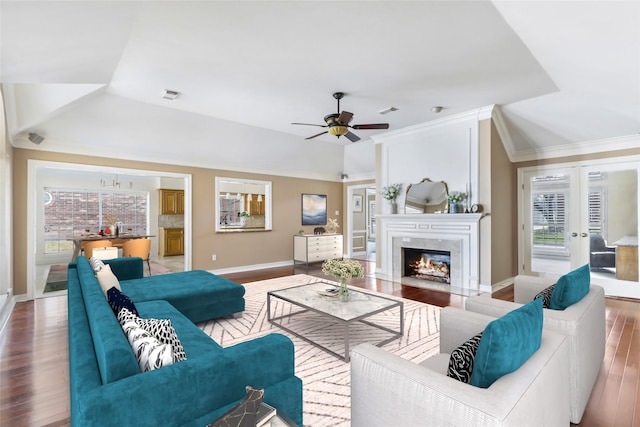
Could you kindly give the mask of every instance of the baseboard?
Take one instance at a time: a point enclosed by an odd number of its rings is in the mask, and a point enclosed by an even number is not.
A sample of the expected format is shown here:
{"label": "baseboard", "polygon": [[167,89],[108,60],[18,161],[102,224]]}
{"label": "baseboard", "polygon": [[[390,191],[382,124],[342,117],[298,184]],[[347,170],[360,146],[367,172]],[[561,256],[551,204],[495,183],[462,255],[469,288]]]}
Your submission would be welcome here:
{"label": "baseboard", "polygon": [[6,324],[7,324],[9,318],[16,303],[17,298],[11,294],[10,294],[5,302],[0,309],[0,333],[2,333]]}
{"label": "baseboard", "polygon": [[210,272],[218,275],[236,273],[264,269],[279,267],[289,266],[294,264],[293,260],[285,261],[270,263],[241,266],[222,269],[208,270]]}
{"label": "baseboard", "polygon": [[480,290],[483,292],[493,293],[498,291],[514,283],[514,277],[511,277],[496,283],[490,286],[486,286],[487,290],[483,289],[486,287],[483,285],[480,286]]}

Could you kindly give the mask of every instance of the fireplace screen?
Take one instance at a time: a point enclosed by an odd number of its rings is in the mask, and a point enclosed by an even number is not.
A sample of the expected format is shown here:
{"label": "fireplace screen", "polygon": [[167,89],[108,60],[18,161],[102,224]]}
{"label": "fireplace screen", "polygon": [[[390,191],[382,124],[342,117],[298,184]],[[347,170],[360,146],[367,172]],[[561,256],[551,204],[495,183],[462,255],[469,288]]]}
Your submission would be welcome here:
{"label": "fireplace screen", "polygon": [[450,284],[450,273],[451,257],[450,252],[446,251],[405,248],[404,248],[403,249],[404,267],[403,276],[424,280]]}

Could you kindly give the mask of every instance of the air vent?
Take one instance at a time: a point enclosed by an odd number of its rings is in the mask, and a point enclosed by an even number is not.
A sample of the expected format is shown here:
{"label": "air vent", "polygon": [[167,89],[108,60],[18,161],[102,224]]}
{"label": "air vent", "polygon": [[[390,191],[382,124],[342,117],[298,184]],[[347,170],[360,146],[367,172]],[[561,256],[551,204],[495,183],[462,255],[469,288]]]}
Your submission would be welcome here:
{"label": "air vent", "polygon": [[398,110],[398,108],[392,106],[388,107],[377,112],[382,115],[387,114],[391,112],[394,112]]}
{"label": "air vent", "polygon": [[172,100],[174,100],[179,96],[180,92],[171,90],[165,89],[162,96],[163,99]]}

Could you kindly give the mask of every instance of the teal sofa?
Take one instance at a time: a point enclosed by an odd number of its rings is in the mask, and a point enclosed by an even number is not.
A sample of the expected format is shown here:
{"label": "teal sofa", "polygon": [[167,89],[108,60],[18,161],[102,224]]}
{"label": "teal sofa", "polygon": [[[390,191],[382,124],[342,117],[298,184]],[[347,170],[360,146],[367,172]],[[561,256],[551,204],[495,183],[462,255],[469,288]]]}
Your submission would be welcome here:
{"label": "teal sofa", "polygon": [[204,271],[194,271],[142,278],[143,262],[140,258],[117,259],[108,262],[119,281],[123,292],[133,300],[142,318],[170,319],[187,355],[187,359],[152,371],[141,373],[133,352],[87,260],[81,257],[68,265],[68,314],[71,422],[75,426],[203,426],[219,417],[243,398],[247,384],[265,390],[264,401],[274,407],[302,426],[302,381],[294,375],[294,347],[290,339],[280,334],[272,334],[225,348],[220,346],[196,326],[196,322],[236,313],[239,307],[244,310],[244,288],[236,283]]}

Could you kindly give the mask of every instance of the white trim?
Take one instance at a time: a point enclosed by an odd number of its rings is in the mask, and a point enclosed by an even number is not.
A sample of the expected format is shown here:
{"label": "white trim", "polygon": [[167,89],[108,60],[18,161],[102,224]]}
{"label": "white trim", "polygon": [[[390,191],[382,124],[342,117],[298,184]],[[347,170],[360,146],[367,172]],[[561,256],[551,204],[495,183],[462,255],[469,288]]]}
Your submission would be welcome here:
{"label": "white trim", "polygon": [[4,304],[0,305],[0,333],[2,333],[6,324],[7,324],[9,318],[17,301],[17,298],[11,294],[8,294],[8,300]]}
{"label": "white trim", "polygon": [[294,265],[294,260],[288,260],[286,261],[282,261],[270,263],[258,264],[226,268],[223,269],[209,270],[208,271],[213,274],[220,275],[243,272],[264,269]]}
{"label": "white trim", "polygon": [[616,164],[634,163],[640,161],[640,153],[639,155],[621,156],[616,157],[587,160],[583,160],[571,162],[554,163],[541,165],[522,167],[518,167],[518,174],[534,171],[554,170],[555,169],[573,167],[590,166]]}
{"label": "white trim", "polygon": [[188,174],[140,169],[133,169],[92,165],[28,159],[27,184],[27,193],[32,196],[27,198],[27,251],[26,256],[27,264],[27,289],[25,298],[29,300],[34,299],[35,294],[36,242],[36,224],[37,192],[35,188],[37,181],[37,173],[39,169],[50,168],[107,173],[116,173],[133,175],[184,179],[185,204],[184,209],[184,269],[189,272],[192,268],[192,175]]}
{"label": "white trim", "polygon": [[527,150],[522,150],[516,153],[512,157],[508,150],[508,152],[511,162],[519,162],[535,160],[556,158],[607,152],[628,149],[634,149],[640,147],[640,135],[633,134],[633,135],[622,136],[590,141],[576,143],[572,143],[550,147],[534,148]]}
{"label": "white trim", "polygon": [[[359,184],[347,186],[347,202],[343,212],[346,218],[346,223],[343,235],[346,242],[346,251],[345,257],[354,257],[352,241],[354,231],[353,228],[353,205],[352,201],[355,189],[365,188],[366,189],[371,187],[375,188],[376,184],[375,181],[367,184]],[[365,192],[365,197],[363,201],[363,210],[366,202],[366,190]]]}
{"label": "white trim", "polygon": [[357,174],[350,174],[348,179],[341,180],[346,183],[349,182],[354,182],[371,180],[375,180],[375,171],[370,171],[372,172],[367,171],[369,172],[364,172]]}
{"label": "white trim", "polygon": [[514,142],[503,115],[501,109],[497,106],[493,109],[492,120],[495,126],[504,148],[510,161],[513,163],[516,159],[517,153]]}

